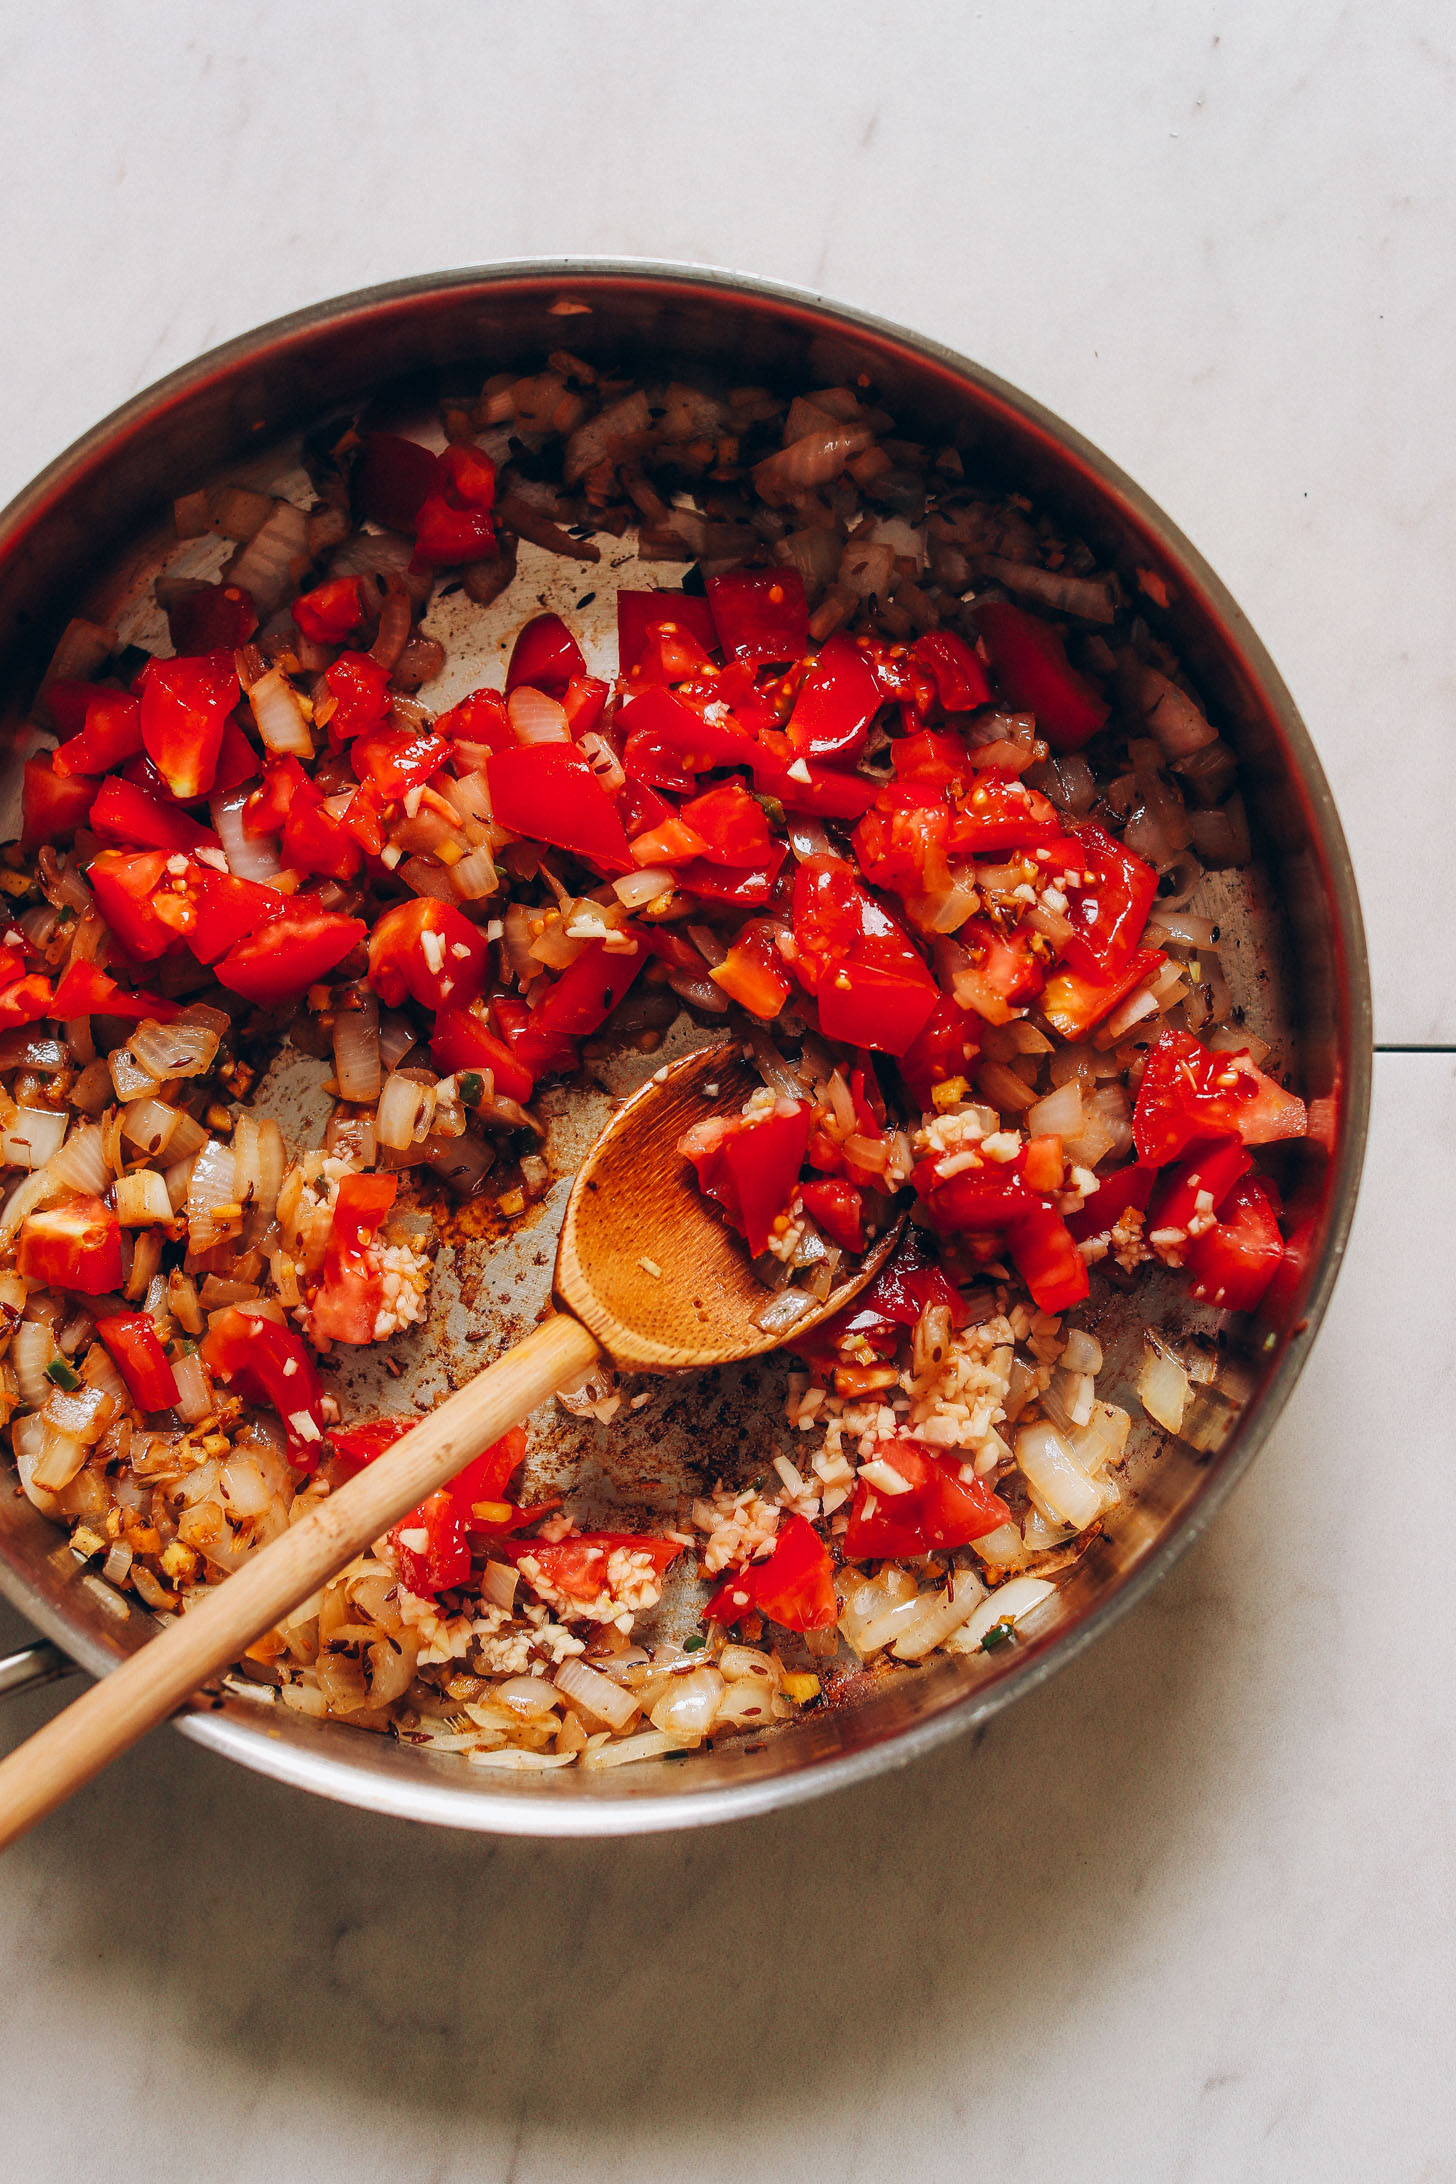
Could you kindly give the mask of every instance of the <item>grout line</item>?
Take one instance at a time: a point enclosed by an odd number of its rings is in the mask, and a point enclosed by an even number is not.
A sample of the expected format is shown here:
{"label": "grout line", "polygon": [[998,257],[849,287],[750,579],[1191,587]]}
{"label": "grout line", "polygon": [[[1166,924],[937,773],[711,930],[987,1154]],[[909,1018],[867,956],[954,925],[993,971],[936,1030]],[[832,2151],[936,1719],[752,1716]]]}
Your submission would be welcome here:
{"label": "grout line", "polygon": [[1373,1050],[1377,1054],[1404,1054],[1449,1055],[1456,1054],[1456,1045],[1426,1044],[1396,1044],[1376,1043]]}

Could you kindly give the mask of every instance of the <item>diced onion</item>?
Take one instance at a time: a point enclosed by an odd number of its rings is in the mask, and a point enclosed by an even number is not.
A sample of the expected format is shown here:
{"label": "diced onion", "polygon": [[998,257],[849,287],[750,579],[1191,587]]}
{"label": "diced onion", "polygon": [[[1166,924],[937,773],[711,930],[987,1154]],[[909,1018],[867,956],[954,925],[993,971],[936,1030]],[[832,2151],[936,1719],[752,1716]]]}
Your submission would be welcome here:
{"label": "diced onion", "polygon": [[671,890],[674,884],[674,874],[669,867],[647,867],[621,877],[612,882],[613,889],[620,902],[628,909],[640,908],[660,895]]}
{"label": "diced onion", "polygon": [[614,1731],[624,1730],[638,1712],[635,1697],[578,1659],[569,1659],[560,1664],[554,1680],[557,1688],[572,1702]]}
{"label": "diced onion", "polygon": [[334,1073],[340,1097],[351,1102],[366,1102],[378,1099],[382,1081],[377,1002],[373,996],[361,993],[359,1007],[339,1009],[335,1017],[333,1037]]}
{"label": "diced onion", "polygon": [[156,1171],[148,1169],[134,1171],[120,1177],[115,1185],[115,1201],[117,1217],[122,1226],[141,1226],[156,1222],[169,1222],[172,1217],[172,1206],[164,1177]]}
{"label": "diced onion", "polygon": [[177,1415],[187,1424],[195,1424],[210,1415],[216,1405],[211,1380],[200,1355],[193,1352],[177,1357],[172,1364],[178,1393],[176,1405]]}
{"label": "diced onion", "polygon": [[1077,1460],[1063,1435],[1050,1423],[1037,1423],[1022,1428],[1016,1437],[1016,1461],[1037,1500],[1055,1516],[1081,1530],[1094,1521],[1101,1511],[1101,1492]]}
{"label": "diced onion", "polygon": [[375,1126],[379,1143],[393,1150],[403,1151],[423,1142],[428,1137],[437,1099],[435,1087],[399,1074],[393,1074],[386,1080],[380,1097]]}
{"label": "diced onion", "polygon": [[43,1421],[44,1436],[40,1455],[32,1470],[32,1483],[49,1493],[61,1492],[75,1478],[87,1460],[87,1445],[82,1441],[57,1429],[48,1421]]}
{"label": "diced onion", "polygon": [[227,569],[227,581],[247,591],[265,621],[295,587],[306,563],[308,522],[305,512],[287,501],[277,501],[267,518]]}
{"label": "diced onion", "polygon": [[764,1333],[782,1335],[819,1307],[816,1299],[797,1287],[789,1286],[777,1291],[751,1315],[752,1323]]}
{"label": "diced onion", "polygon": [[1028,1133],[1034,1136],[1052,1135],[1065,1140],[1076,1138],[1082,1126],[1083,1110],[1082,1092],[1077,1082],[1073,1080],[1060,1085],[1037,1101],[1027,1110],[1026,1121]]}
{"label": "diced onion", "polygon": [[553,742],[570,743],[571,739],[565,711],[559,702],[538,690],[522,684],[511,693],[506,705],[511,727],[519,742],[527,745]]}
{"label": "diced onion", "polygon": [[138,1065],[159,1080],[200,1075],[210,1069],[219,1049],[221,1030],[228,1020],[217,1011],[190,1012],[165,1025],[149,1018],[138,1025],[129,1040],[129,1050]]}
{"label": "diced onion", "polygon": [[1104,1349],[1095,1336],[1082,1329],[1073,1329],[1068,1332],[1061,1362],[1065,1369],[1071,1372],[1095,1375],[1102,1370]]}
{"label": "diced onion", "polygon": [[254,882],[265,883],[272,880],[283,869],[276,838],[269,835],[252,835],[244,830],[242,811],[252,793],[251,786],[245,785],[212,799],[209,807],[212,824],[222,842],[230,872],[235,876]]}
{"label": "diced onion", "polygon": [[704,1665],[684,1675],[671,1678],[667,1688],[651,1709],[649,1717],[655,1727],[681,1745],[698,1744],[712,1725],[725,1692],[725,1680],[716,1668]]}
{"label": "diced onion", "polygon": [[102,1437],[115,1412],[116,1406],[111,1396],[104,1390],[92,1384],[85,1384],[73,1391],[52,1385],[42,1413],[46,1423],[58,1433],[76,1439],[89,1448]]}
{"label": "diced onion", "polygon": [[1135,699],[1142,709],[1149,729],[1166,759],[1175,760],[1186,757],[1216,739],[1217,732],[1193,699],[1157,669],[1144,665],[1139,669],[1135,685]]}
{"label": "diced onion", "polygon": [[1176,1434],[1180,1431],[1191,1388],[1189,1376],[1180,1362],[1169,1352],[1149,1339],[1136,1390],[1147,1414],[1168,1432]]}
{"label": "diced onion", "polygon": [[10,1359],[14,1369],[21,1399],[30,1409],[42,1409],[53,1385],[46,1375],[46,1367],[59,1355],[50,1325],[42,1321],[24,1320],[16,1329],[10,1345]]}
{"label": "diced onion", "polygon": [[192,1248],[197,1251],[209,1249],[222,1232],[213,1221],[213,1208],[234,1202],[235,1155],[231,1146],[210,1138],[195,1158],[187,1181],[186,1206]]}
{"label": "diced onion", "polygon": [[448,868],[448,878],[455,892],[463,901],[478,901],[495,892],[499,885],[499,876],[489,847],[482,842]]}
{"label": "diced onion", "polygon": [[260,738],[270,752],[307,759],[313,757],[314,743],[299,694],[280,667],[273,667],[251,687],[249,697]]}
{"label": "diced onion", "polygon": [[1057,1588],[1047,1580],[1026,1575],[1010,1579],[989,1594],[975,1612],[949,1642],[952,1651],[979,1652],[987,1633],[998,1625],[1018,1622],[1054,1595]]}
{"label": "diced onion", "polygon": [[19,1107],[16,1112],[14,1121],[0,1133],[0,1162],[7,1166],[36,1170],[42,1168],[60,1148],[65,1136],[68,1118],[64,1111]]}
{"label": "diced onion", "polygon": [[923,1592],[917,1596],[915,1613],[889,1648],[894,1656],[903,1660],[918,1660],[945,1642],[946,1638],[968,1620],[985,1596],[985,1588],[975,1573],[969,1570],[956,1570],[944,1588],[934,1592]]}

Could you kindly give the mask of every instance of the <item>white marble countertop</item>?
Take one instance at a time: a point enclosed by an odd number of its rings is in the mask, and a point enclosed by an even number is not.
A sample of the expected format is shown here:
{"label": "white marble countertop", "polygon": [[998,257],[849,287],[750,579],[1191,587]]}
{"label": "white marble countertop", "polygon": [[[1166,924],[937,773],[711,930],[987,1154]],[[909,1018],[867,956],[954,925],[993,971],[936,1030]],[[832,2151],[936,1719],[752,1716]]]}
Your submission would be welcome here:
{"label": "white marble countertop", "polygon": [[[1371,1156],[1351,1254],[1316,1355],[1270,1445],[1227,1513],[1153,1598],[1042,1694],[909,1774],[737,1831],[587,1847],[453,1837],[309,1802],[159,1735],[0,1863],[6,2137],[15,2173],[44,2183],[103,2166],[115,2178],[546,2184],[812,2178],[1278,2184],[1356,2175],[1414,2184],[1456,2177],[1452,2006],[1452,1379],[1446,1323],[1456,1225],[1456,1060],[1401,1050],[1380,1058]],[[1456,468],[1449,372],[1456,324],[1456,41],[1436,0],[1071,7],[1044,0],[919,10],[847,0],[735,6],[428,0],[419,7],[56,0],[0,26],[2,499],[104,411],[210,343],[325,294],[435,266],[566,252],[703,260],[800,283],[944,338],[1047,402],[1120,460],[1199,545],[1250,613],[1310,722],[1351,836],[1372,940],[1379,1039],[1395,1050],[1456,1044],[1456,991],[1443,950],[1409,945],[1411,884],[1443,869],[1456,786],[1449,708]],[[51,1692],[6,1713],[7,1742],[59,1702]]]}

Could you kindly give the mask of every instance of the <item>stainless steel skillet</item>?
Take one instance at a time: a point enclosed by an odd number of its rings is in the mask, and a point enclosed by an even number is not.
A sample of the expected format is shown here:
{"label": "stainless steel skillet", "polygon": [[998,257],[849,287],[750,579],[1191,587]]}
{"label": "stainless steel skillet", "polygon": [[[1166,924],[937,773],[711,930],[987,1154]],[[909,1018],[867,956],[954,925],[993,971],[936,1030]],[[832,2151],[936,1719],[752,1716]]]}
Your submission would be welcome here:
{"label": "stainless steel skillet", "polygon": [[[64,620],[79,610],[141,630],[151,577],[171,546],[170,502],[216,475],[282,484],[301,428],[367,394],[410,408],[444,379],[467,385],[562,346],[661,378],[705,372],[805,389],[867,374],[906,434],[957,444],[968,469],[1028,490],[1126,571],[1151,570],[1171,598],[1159,625],[1195,674],[1206,702],[1239,751],[1258,837],[1255,869],[1208,880],[1235,997],[1313,1107],[1318,1126],[1289,1178],[1303,1265],[1274,1312],[1227,1350],[1186,1442],[1143,1432],[1133,1457],[1134,1492],[1016,1650],[867,1681],[853,1699],[761,1741],[598,1776],[568,1770],[527,1786],[333,1723],[316,1723],[240,1698],[182,1719],[183,1732],[246,1764],[315,1791],[400,1816],[507,1833],[602,1834],[699,1824],[762,1810],[907,1760],[1032,1688],[1141,1595],[1206,1524],[1263,1442],[1301,1367],[1330,1291],[1352,1214],[1366,1127],[1370,1066],[1368,971],[1352,873],[1328,787],[1290,696],[1240,610],[1181,534],[1114,466],[1055,418],[969,362],[893,326],[737,276],[665,267],[561,261],[429,276],[318,306],[224,346],[137,398],[67,452],[0,517],[0,717],[10,750],[22,748],[28,701]],[[570,1469],[585,1496],[659,1512],[712,1471],[734,1472],[779,1429],[775,1375],[748,1367],[670,1386],[606,1435],[592,1421],[540,1417],[541,1463]],[[440,1262],[432,1318],[391,1398],[429,1403],[528,1325],[546,1294],[564,1185],[556,1186],[525,1225],[498,1236],[476,1216],[452,1224]],[[66,1658],[97,1674],[148,1636],[150,1617],[79,1566],[57,1532],[17,1494],[0,1495],[0,1587]],[[609,584],[523,553],[522,576],[474,644],[489,644],[546,602],[610,622]],[[1108,1302],[1101,1323],[1112,1400],[1135,1379],[1145,1321],[1176,1330],[1193,1315],[1172,1284]],[[601,1109],[591,1095],[555,1101],[550,1152],[554,1173],[565,1177]],[[290,1062],[267,1087],[273,1110],[302,1124],[317,1095],[317,1072]],[[0,1668],[0,1689],[57,1669],[60,1656],[44,1645]],[[353,1368],[357,1402],[374,1403],[368,1362]]]}

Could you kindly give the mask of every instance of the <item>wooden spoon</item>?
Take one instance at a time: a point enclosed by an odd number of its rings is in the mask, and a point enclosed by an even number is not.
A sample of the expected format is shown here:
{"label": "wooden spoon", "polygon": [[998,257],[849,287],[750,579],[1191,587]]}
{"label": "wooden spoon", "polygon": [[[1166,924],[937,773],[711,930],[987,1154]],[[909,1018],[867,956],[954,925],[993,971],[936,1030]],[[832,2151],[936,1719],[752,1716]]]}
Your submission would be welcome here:
{"label": "wooden spoon", "polygon": [[[591,1150],[571,1189],[554,1274],[561,1309],[246,1563],[0,1763],[0,1849],[18,1837],[213,1677],[523,1416],[553,1393],[579,1384],[604,1355],[627,1370],[665,1372],[704,1368],[767,1353],[785,1337],[758,1324],[768,1298],[743,1250],[696,1188],[675,1145],[687,1126],[711,1114],[736,1114],[760,1080],[745,1067],[737,1043],[725,1041],[695,1052],[664,1069],[621,1108]],[[843,1307],[876,1274],[900,1234],[894,1227],[822,1306],[793,1323],[800,1333]]]}

